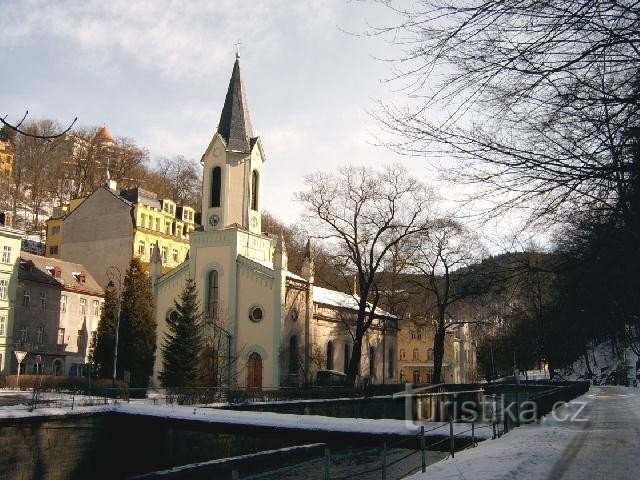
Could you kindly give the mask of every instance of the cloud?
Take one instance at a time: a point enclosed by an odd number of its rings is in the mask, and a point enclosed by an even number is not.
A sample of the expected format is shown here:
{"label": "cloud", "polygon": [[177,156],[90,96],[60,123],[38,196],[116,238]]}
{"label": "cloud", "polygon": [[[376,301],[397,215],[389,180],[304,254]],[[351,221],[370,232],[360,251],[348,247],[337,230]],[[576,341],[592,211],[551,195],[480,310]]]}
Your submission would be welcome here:
{"label": "cloud", "polygon": [[[225,0],[210,1],[206,0],[179,1],[159,0],[138,1],[122,0],[77,2],[73,1],[51,2],[32,0],[13,4],[11,9],[3,9],[0,25],[0,38],[5,45],[22,44],[43,36],[51,37],[51,42],[66,42],[75,51],[77,63],[90,70],[113,68],[122,53],[128,56],[137,64],[171,79],[207,76],[227,62],[238,37],[246,44],[260,44],[260,55],[274,55],[286,43],[283,39],[287,25],[293,25],[306,30],[327,28],[322,20],[332,16],[331,2],[318,9],[314,0],[297,1],[294,9],[284,0],[243,1]],[[314,11],[313,18],[309,18],[308,10]]]}

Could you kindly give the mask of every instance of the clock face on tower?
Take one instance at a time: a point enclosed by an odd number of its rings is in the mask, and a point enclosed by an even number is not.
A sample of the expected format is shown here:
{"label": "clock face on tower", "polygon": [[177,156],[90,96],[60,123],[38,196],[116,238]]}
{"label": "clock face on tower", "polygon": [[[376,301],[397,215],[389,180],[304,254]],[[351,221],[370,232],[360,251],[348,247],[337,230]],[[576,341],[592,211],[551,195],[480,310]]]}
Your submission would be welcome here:
{"label": "clock face on tower", "polygon": [[220,218],[217,214],[213,214],[209,216],[209,224],[213,227],[217,226],[219,224]]}

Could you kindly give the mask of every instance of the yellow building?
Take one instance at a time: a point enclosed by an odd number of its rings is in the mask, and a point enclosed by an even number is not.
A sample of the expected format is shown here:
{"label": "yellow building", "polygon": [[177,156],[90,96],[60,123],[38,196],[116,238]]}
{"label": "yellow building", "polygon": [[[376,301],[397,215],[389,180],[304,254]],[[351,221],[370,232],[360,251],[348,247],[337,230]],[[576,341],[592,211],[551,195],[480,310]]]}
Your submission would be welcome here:
{"label": "yellow building", "polygon": [[72,211],[84,201],[86,197],[82,197],[77,199],[72,199],[70,202],[54,208],[53,211],[52,217],[46,220],[46,232],[45,257],[60,258],[60,248],[62,241],[63,230],[62,232],[64,218]]}
{"label": "yellow building", "polygon": [[[402,321],[400,331],[398,335],[398,364],[401,380],[416,384],[428,384],[432,383],[434,360],[433,344],[435,333],[435,325],[425,325],[423,318],[410,317]],[[462,324],[448,329],[445,337],[444,354],[441,376],[442,383],[471,383],[476,381],[476,347],[471,338],[469,324]]]}
{"label": "yellow building", "polygon": [[54,214],[47,222],[46,256],[83,264],[102,287],[107,283],[106,270],[114,265],[124,274],[132,257],[136,256],[144,262],[149,263],[153,246],[157,243],[161,253],[163,271],[168,271],[182,263],[187,257],[189,250],[188,234],[195,229],[195,211],[192,207],[180,206],[168,199],[159,199],[155,193],[136,188],[117,192],[115,182],[110,180],[107,186],[97,188],[91,195],[78,199],[54,209]]}
{"label": "yellow building", "polygon": [[13,168],[15,156],[15,153],[11,144],[8,138],[2,137],[0,131],[0,175],[11,176],[13,172]]}

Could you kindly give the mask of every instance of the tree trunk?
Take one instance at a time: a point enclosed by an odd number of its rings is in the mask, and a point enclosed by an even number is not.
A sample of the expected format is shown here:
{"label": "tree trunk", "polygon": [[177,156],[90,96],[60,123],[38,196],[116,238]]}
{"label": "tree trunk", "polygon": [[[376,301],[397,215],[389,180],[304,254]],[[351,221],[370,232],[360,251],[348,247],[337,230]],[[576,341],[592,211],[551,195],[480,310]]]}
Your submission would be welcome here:
{"label": "tree trunk", "polygon": [[355,387],[355,382],[360,369],[360,365],[362,348],[362,343],[364,336],[364,331],[359,327],[357,327],[350,359],[349,360],[348,368],[347,370],[346,385],[351,387]]}
{"label": "tree trunk", "polygon": [[442,383],[442,367],[444,354],[445,326],[444,311],[439,313],[439,317],[437,323],[436,332],[434,338],[434,363],[432,381],[433,384]]}

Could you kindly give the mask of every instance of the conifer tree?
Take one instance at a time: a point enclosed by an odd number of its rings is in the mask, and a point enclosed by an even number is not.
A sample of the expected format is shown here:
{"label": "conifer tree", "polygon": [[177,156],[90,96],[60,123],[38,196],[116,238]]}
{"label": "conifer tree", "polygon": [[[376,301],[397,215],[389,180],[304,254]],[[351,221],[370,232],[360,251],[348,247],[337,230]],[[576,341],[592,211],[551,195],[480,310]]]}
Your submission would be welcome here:
{"label": "conifer tree", "polygon": [[117,321],[117,292],[107,290],[105,294],[105,300],[102,308],[96,336],[91,342],[90,349],[90,360],[95,366],[97,374],[100,378],[112,378],[115,332]]}
{"label": "conifer tree", "polygon": [[180,387],[194,385],[198,374],[198,363],[202,345],[202,331],[200,307],[197,297],[196,285],[193,279],[187,278],[184,288],[178,301],[174,301],[175,311],[170,314],[167,320],[169,330],[162,347],[163,363],[163,370],[160,376],[163,386],[168,387]]}
{"label": "conifer tree", "polygon": [[153,302],[150,279],[138,258],[133,258],[127,271],[123,284],[120,324],[118,362],[117,368],[118,378],[123,378],[124,369],[130,371],[130,387],[147,387],[149,378],[152,374],[156,347],[156,325],[153,313]]}

